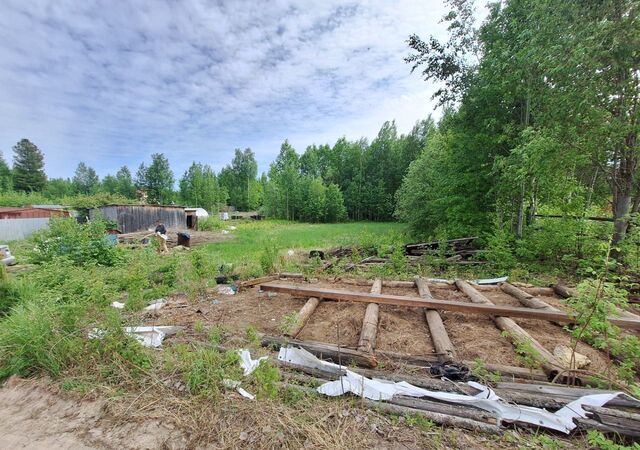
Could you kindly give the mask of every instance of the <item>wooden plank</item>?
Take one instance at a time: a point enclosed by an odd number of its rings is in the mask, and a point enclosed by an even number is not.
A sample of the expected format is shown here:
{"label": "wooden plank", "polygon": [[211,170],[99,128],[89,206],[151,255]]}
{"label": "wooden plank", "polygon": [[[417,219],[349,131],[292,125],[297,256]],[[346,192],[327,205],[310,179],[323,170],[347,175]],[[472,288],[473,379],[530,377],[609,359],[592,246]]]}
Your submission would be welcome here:
{"label": "wooden plank", "polygon": [[285,334],[295,338],[301,331],[319,304],[320,304],[321,300],[315,297],[310,297],[298,314],[296,323],[294,327]]}
{"label": "wooden plank", "polygon": [[[574,323],[574,318],[563,312],[548,311],[506,306],[466,303],[455,301],[432,299],[428,300],[417,297],[382,294],[374,294],[335,289],[302,286],[274,283],[261,284],[262,289],[266,291],[279,292],[302,297],[316,297],[331,300],[352,301],[434,309],[472,314],[493,315],[562,322],[563,323]],[[616,318],[609,318],[611,323],[625,329],[631,329],[640,330],[640,320],[635,320]]]}
{"label": "wooden plank", "polygon": [[271,281],[277,280],[280,277],[277,275],[271,275],[273,276],[268,276],[252,279],[247,280],[239,282],[238,285],[241,287],[249,287]]}
{"label": "wooden plank", "polygon": [[632,413],[608,408],[585,405],[584,404],[583,409],[588,412],[588,417],[597,420],[603,424],[617,429],[622,434],[629,436],[640,437],[640,414]]}
{"label": "wooden plank", "polygon": [[338,364],[347,365],[353,364],[364,367],[373,368],[377,366],[377,360],[372,354],[368,354],[344,347],[339,347],[335,345],[321,342],[311,341],[303,341],[272,336],[264,335],[261,341],[262,346],[267,347],[273,346],[278,347],[285,347],[289,345],[297,346],[305,349],[322,359],[328,359]]}
{"label": "wooden plank", "polygon": [[[425,318],[430,331],[431,338],[438,357],[441,362],[450,361],[456,358],[454,347],[449,337],[439,312],[433,309],[425,309]],[[424,299],[433,299],[427,283],[426,279],[421,277],[416,277],[415,282],[419,292],[420,297]]]}
{"label": "wooden plank", "polygon": [[[499,329],[506,332],[514,346],[525,345],[533,350],[536,358],[539,362],[542,368],[549,377],[553,377],[559,373],[564,368],[554,355],[545,348],[527,332],[516,323],[510,317],[493,317],[493,321]],[[483,295],[466,282],[461,280],[456,280],[456,286],[470,298],[472,302],[489,305],[493,303]]]}
{"label": "wooden plank", "polygon": [[[360,337],[358,345],[358,351],[369,353],[371,353],[375,347],[379,316],[379,305],[376,303],[368,303],[363,320]],[[371,294],[381,294],[382,284],[381,279],[375,279],[371,289]]]}

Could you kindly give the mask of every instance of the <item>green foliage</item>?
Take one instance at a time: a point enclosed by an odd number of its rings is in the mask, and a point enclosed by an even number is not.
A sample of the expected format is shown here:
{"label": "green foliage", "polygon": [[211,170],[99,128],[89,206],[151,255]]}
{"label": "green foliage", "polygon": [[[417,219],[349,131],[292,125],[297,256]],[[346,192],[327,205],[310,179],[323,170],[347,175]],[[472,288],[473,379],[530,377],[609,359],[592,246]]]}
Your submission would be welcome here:
{"label": "green foliage", "polygon": [[194,162],[184,174],[179,183],[180,189],[180,196],[183,202],[188,205],[194,207],[201,207],[212,213],[217,212],[226,203],[228,195],[226,189],[220,186],[218,178],[213,171],[210,166]]}
{"label": "green foliage", "polygon": [[50,222],[49,229],[35,234],[32,238],[34,248],[30,255],[30,260],[35,263],[49,262],[59,257],[64,257],[68,258],[78,265],[94,264],[112,266],[121,260],[121,251],[111,243],[105,235],[106,223],[100,220],[95,220],[82,224],[78,223],[75,219],[62,218],[58,219],[53,218]]}
{"label": "green foliage", "polygon": [[76,169],[72,182],[73,188],[76,193],[88,195],[96,192],[99,187],[99,177],[93,168],[87,166],[84,162],[80,162]]}
{"label": "green foliage", "polygon": [[167,158],[162,153],[156,153],[151,155],[152,160],[148,168],[143,162],[140,166],[136,174],[135,186],[146,191],[148,202],[154,204],[169,204],[173,196],[173,192],[174,176]]}
{"label": "green foliage", "polygon": [[47,177],[44,171],[44,158],[43,154],[36,145],[32,143],[27,139],[22,139],[13,147],[14,155],[14,161],[12,174],[13,186],[17,191],[32,192],[39,192],[43,190],[45,186]]}
{"label": "green foliage", "polygon": [[199,231],[218,231],[224,229],[225,225],[224,221],[222,221],[219,217],[215,216],[210,216],[206,218],[199,218],[197,226]]}
{"label": "green foliage", "polygon": [[640,444],[636,442],[628,446],[618,444],[613,441],[609,439],[603,434],[599,431],[595,430],[589,430],[587,433],[587,440],[590,446],[596,449],[601,450],[640,450]]}
{"label": "green foliage", "polygon": [[282,321],[279,327],[279,329],[283,334],[287,334],[298,324],[299,318],[298,312],[293,312],[284,316]]}
{"label": "green foliage", "polygon": [[246,330],[245,331],[245,335],[248,342],[253,345],[259,345],[260,341],[260,336],[257,330],[252,326],[247,326]]}
{"label": "green foliage", "polygon": [[257,389],[256,395],[258,399],[275,398],[278,393],[278,386],[277,384],[280,380],[280,373],[277,367],[274,367],[271,362],[267,360],[268,361],[261,361],[259,365],[256,369],[250,376],[250,380]]}
{"label": "green foliage", "polygon": [[278,250],[273,243],[268,243],[263,246],[263,251],[260,256],[260,266],[264,274],[269,274],[276,272],[276,267],[278,256]]}
{"label": "green foliage", "polygon": [[229,203],[241,211],[250,211],[256,209],[259,205],[261,198],[261,185],[256,180],[258,166],[253,152],[249,147],[244,150],[235,149],[234,156],[232,163],[221,170],[219,180],[221,185],[229,195]]}
{"label": "green foliage", "polygon": [[5,160],[1,151],[0,153],[0,192],[4,192],[11,191],[13,187],[13,178],[11,170],[9,166]]}
{"label": "green foliage", "polygon": [[222,353],[214,349],[198,347],[190,351],[186,346],[175,346],[167,355],[171,360],[170,364],[182,373],[189,393],[214,399],[219,397],[225,379],[241,379],[241,370],[239,366],[239,355],[235,350]]}

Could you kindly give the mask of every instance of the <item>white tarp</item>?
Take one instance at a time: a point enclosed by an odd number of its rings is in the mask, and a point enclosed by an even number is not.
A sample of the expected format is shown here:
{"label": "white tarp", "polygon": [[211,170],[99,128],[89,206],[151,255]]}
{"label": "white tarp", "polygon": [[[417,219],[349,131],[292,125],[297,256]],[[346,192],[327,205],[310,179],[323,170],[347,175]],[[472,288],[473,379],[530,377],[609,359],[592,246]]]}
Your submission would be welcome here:
{"label": "white tarp", "polygon": [[148,306],[144,308],[145,311],[152,312],[156,312],[158,311],[167,304],[167,300],[165,298],[161,298],[151,302]]}
{"label": "white tarp", "polygon": [[479,285],[489,285],[502,283],[507,281],[509,276],[505,276],[503,277],[488,279],[479,279],[472,282]]}
{"label": "white tarp", "polygon": [[553,413],[540,408],[528,407],[505,402],[489,388],[478,383],[472,382],[467,383],[481,392],[475,395],[457,394],[445,392],[432,391],[414,386],[406,382],[394,382],[376,379],[369,379],[336,364],[320,360],[304,349],[290,347],[286,348],[282,347],[279,352],[278,359],[284,361],[308,367],[322,369],[345,370],[346,374],[336,381],[328,382],[317,388],[318,392],[330,396],[338,396],[350,392],[356,395],[373,400],[390,400],[396,395],[400,395],[416,397],[427,397],[443,401],[476,407],[493,413],[498,421],[517,422],[523,422],[568,433],[576,427],[572,419],[579,417],[586,418],[586,414],[582,407],[584,405],[601,406],[619,395],[625,395],[621,392],[605,394],[586,395],[568,404],[557,412]]}
{"label": "white tarp", "polygon": [[261,361],[266,360],[269,356],[264,356],[257,359],[256,360],[252,359],[249,351],[245,349],[239,349],[238,353],[240,357],[240,365],[244,371],[243,375],[247,376],[257,369],[261,362]]}

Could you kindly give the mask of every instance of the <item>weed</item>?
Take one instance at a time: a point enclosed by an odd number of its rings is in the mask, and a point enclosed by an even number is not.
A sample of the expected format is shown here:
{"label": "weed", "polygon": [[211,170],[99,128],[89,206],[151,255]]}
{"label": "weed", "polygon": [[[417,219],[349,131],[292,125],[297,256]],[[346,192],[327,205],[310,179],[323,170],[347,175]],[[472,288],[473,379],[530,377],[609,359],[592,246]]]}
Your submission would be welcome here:
{"label": "weed", "polygon": [[415,414],[409,414],[405,416],[405,422],[408,426],[413,427],[418,427],[421,431],[428,432],[432,430],[434,426],[433,422],[425,418],[425,416],[416,412]]}
{"label": "weed", "polygon": [[262,361],[256,369],[251,375],[251,381],[255,384],[257,391],[257,396],[259,399],[268,398],[275,398],[278,393],[278,387],[277,383],[280,379],[280,373],[277,367],[273,366],[270,361]]}
{"label": "weed", "polygon": [[640,450],[640,444],[636,442],[629,446],[620,445],[609,439],[604,436],[601,432],[594,430],[589,430],[587,434],[587,440],[590,446],[600,450]]}
{"label": "weed", "polygon": [[273,243],[268,244],[264,245],[263,251],[260,257],[260,265],[262,270],[264,274],[270,274],[276,272],[276,264],[278,256],[278,252],[277,249]]}
{"label": "weed", "polygon": [[198,220],[197,227],[199,231],[215,231],[222,230],[225,226],[223,221],[217,217],[211,216],[205,218],[199,218]]}
{"label": "weed", "polygon": [[195,321],[193,325],[194,332],[199,333],[199,334],[204,332],[205,327],[203,322],[199,320],[197,321]]}
{"label": "weed", "polygon": [[250,344],[255,345],[259,345],[260,343],[260,337],[258,331],[253,326],[249,325],[246,329],[245,334],[247,340]]}
{"label": "weed", "polygon": [[291,313],[284,316],[282,322],[279,327],[281,333],[286,335],[298,324],[299,320],[299,313],[295,311]]}
{"label": "weed", "polygon": [[501,381],[501,376],[500,372],[494,372],[487,370],[484,364],[484,361],[478,358],[473,361],[474,364],[472,369],[472,373],[486,384],[487,382],[495,384]]}
{"label": "weed", "polygon": [[210,328],[208,336],[209,342],[214,345],[218,345],[224,342],[228,333],[224,326],[220,325],[215,325]]}

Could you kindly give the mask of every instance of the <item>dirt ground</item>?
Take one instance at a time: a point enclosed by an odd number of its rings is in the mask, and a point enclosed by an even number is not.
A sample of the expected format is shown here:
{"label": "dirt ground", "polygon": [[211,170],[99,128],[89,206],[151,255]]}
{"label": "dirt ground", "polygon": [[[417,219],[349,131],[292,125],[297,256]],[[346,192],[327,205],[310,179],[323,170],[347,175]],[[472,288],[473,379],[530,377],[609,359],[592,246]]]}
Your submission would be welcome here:
{"label": "dirt ground", "polygon": [[[177,297],[170,300],[169,305],[160,311],[161,315],[146,324],[173,325],[182,325],[190,329],[197,320],[206,326],[221,325],[232,335],[242,336],[250,325],[260,332],[272,335],[283,335],[287,318],[299,311],[305,300],[286,294],[261,292],[257,286],[230,296],[215,293],[200,301],[191,304],[185,297]],[[486,362],[524,367],[508,339],[503,336],[490,317],[449,312],[442,312],[443,321],[460,360],[481,360]],[[381,305],[376,349],[418,356],[433,354],[434,350],[423,312],[414,308]],[[298,339],[326,342],[353,348],[357,347],[362,321],[366,307],[366,303],[356,303],[325,301],[320,304],[298,336]],[[570,345],[570,335],[559,326],[544,321],[516,319],[519,324],[552,353],[557,344]],[[610,365],[606,354],[580,342],[577,350],[592,361],[588,369],[604,374]],[[368,292],[370,287],[338,283],[322,280],[311,283],[300,280],[288,280],[287,283],[298,283],[308,286],[332,288]],[[471,302],[461,291],[440,288],[435,285],[431,290],[435,298],[465,302]],[[516,299],[496,289],[482,293],[495,304],[520,306]],[[417,296],[416,289],[383,287],[382,293],[401,295]],[[561,302],[554,298],[542,298],[555,306],[563,307]]]}
{"label": "dirt ground", "polygon": [[111,449],[133,448],[140,449],[164,449],[185,448],[186,438],[169,423],[155,418],[140,422],[123,423],[113,419],[105,409],[106,401],[77,401],[59,395],[43,381],[23,380],[13,378],[4,384],[0,390],[0,449],[54,449],[58,450]]}
{"label": "dirt ground", "polygon": [[[223,234],[222,231],[205,231],[187,230],[186,231],[190,236],[190,246],[193,247],[199,245],[224,241],[235,238],[233,234]],[[149,235],[153,231],[141,231],[139,232],[118,234],[118,241],[123,244],[136,245],[142,245],[143,239]],[[172,248],[178,245],[177,240],[177,232],[184,232],[185,230],[181,230],[171,229],[166,232],[168,237],[167,244],[168,248]]]}

